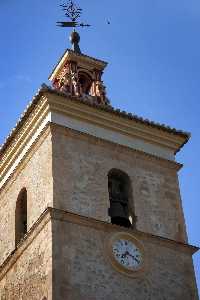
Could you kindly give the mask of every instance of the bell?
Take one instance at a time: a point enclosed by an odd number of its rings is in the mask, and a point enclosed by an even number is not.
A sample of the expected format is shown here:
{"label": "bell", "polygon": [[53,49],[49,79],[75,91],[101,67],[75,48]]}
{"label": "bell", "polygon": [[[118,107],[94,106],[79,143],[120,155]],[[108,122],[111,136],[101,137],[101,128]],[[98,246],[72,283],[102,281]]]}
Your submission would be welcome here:
{"label": "bell", "polygon": [[123,205],[122,203],[116,201],[114,202],[111,201],[111,205],[109,211],[109,216],[110,214],[112,224],[114,224],[122,226],[127,227],[127,228],[131,226],[131,223],[128,216],[128,209],[127,205]]}
{"label": "bell", "polygon": [[112,224],[121,225],[119,226],[127,227],[127,228],[131,226],[131,223],[129,219],[128,197],[128,190],[127,185],[125,180],[118,175],[114,175],[109,178],[108,186],[109,190],[110,205],[109,214],[110,215]]}

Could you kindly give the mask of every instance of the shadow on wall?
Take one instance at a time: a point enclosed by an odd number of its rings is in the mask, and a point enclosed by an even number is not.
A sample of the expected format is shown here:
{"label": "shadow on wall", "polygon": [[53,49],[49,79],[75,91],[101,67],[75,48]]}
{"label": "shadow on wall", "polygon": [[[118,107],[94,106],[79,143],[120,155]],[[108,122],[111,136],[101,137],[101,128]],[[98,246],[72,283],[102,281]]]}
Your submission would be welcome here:
{"label": "shadow on wall", "polygon": [[20,192],[17,199],[15,213],[15,244],[17,248],[18,243],[23,239],[27,232],[27,192],[26,188],[23,188]]}
{"label": "shadow on wall", "polygon": [[122,171],[117,169],[113,169],[109,171],[108,176],[108,186],[110,205],[109,211],[109,215],[111,218],[111,223],[114,224],[122,226],[128,228],[133,226],[135,227],[136,218],[135,216],[133,204],[132,193],[132,188],[131,181],[128,175]]}

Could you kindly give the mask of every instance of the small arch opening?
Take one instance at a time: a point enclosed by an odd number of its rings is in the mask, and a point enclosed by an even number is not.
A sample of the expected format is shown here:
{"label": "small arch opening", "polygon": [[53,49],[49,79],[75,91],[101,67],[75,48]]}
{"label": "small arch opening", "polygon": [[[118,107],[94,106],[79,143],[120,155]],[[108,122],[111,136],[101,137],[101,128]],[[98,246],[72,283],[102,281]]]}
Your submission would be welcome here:
{"label": "small arch opening", "polygon": [[27,192],[26,188],[23,188],[20,192],[17,199],[15,213],[15,245],[17,246],[21,239],[23,239],[24,236],[27,232]]}
{"label": "small arch opening", "polygon": [[92,81],[91,77],[87,74],[83,72],[80,72],[79,75],[79,81],[81,92],[81,94],[90,95],[91,93]]}
{"label": "small arch opening", "polygon": [[131,182],[128,175],[120,170],[114,169],[112,169],[108,174],[108,186],[110,205],[109,211],[109,215],[111,218],[111,223],[114,224],[122,226],[128,228],[132,226],[134,222],[134,216],[133,214],[130,206],[132,194]]}

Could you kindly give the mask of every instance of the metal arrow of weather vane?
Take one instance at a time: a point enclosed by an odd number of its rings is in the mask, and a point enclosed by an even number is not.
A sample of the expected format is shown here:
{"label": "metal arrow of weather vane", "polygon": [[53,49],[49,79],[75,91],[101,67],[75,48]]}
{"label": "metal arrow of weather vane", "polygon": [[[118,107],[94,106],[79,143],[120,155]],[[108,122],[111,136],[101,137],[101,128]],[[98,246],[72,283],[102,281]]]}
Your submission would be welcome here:
{"label": "metal arrow of weather vane", "polygon": [[69,0],[67,4],[64,4],[60,5],[63,9],[65,12],[65,16],[71,20],[72,21],[66,22],[57,22],[57,26],[64,27],[74,27],[72,28],[79,27],[89,27],[92,25],[81,23],[79,23],[78,20],[81,16],[82,12],[82,9],[77,6],[72,0]]}

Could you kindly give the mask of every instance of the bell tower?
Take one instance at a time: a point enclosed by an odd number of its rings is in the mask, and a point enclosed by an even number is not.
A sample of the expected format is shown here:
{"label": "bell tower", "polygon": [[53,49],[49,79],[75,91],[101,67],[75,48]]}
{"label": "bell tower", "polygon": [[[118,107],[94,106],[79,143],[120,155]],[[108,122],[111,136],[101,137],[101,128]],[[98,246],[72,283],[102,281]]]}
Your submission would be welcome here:
{"label": "bell tower", "polygon": [[58,91],[60,91],[69,96],[79,97],[88,101],[95,104],[101,104],[108,105],[109,103],[106,94],[106,89],[102,79],[103,72],[107,64],[106,62],[87,56],[82,54],[79,46],[80,36],[76,31],[73,31],[70,38],[72,45],[72,50],[67,50],[60,61],[55,68],[49,78],[52,82],[53,87]]}
{"label": "bell tower", "polygon": [[[192,256],[199,248],[188,244],[179,187],[178,172],[183,166],[176,161],[176,155],[191,136],[186,132],[153,122],[115,108],[109,103],[102,77],[107,63],[82,53],[79,45],[80,39],[79,34],[74,30],[71,35],[72,50],[67,49],[49,76],[52,86],[43,85],[34,97],[25,112],[0,149],[0,300],[7,300],[61,300],[65,299],[76,300],[198,300],[198,296],[193,265]],[[76,21],[82,11],[70,0],[67,5],[62,5],[67,15],[71,17],[70,22],[58,22],[64,27],[90,26]]]}

